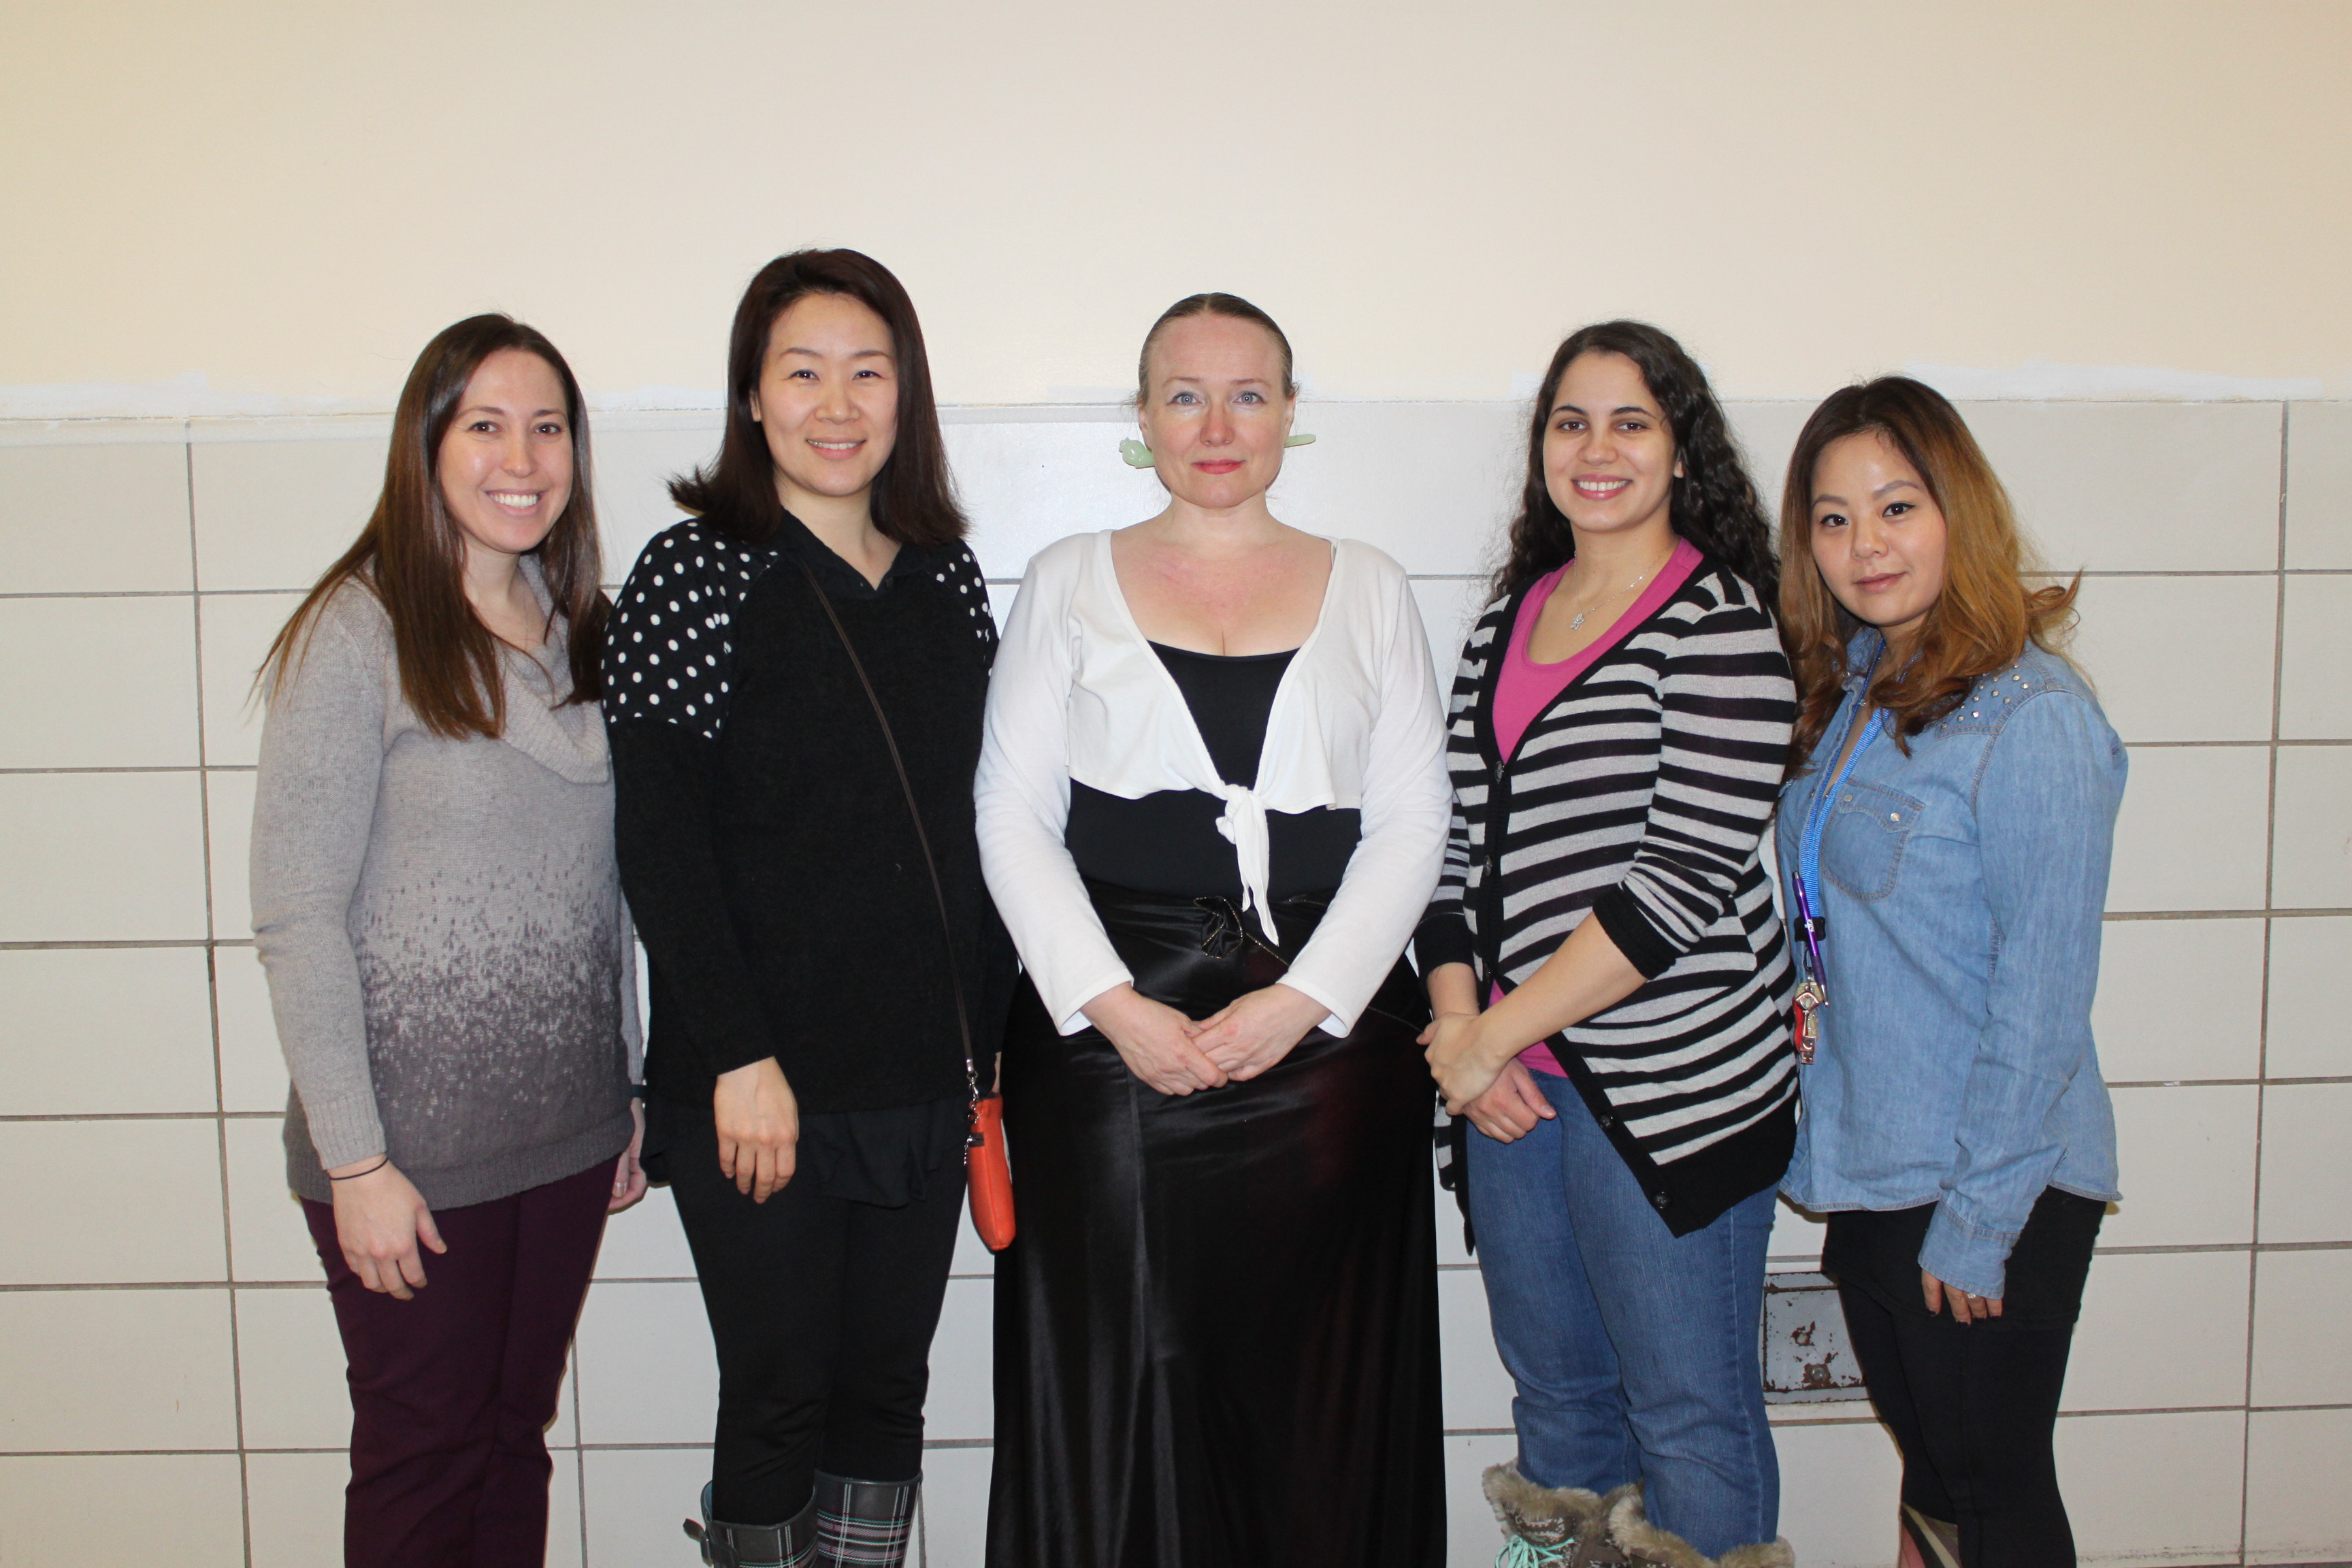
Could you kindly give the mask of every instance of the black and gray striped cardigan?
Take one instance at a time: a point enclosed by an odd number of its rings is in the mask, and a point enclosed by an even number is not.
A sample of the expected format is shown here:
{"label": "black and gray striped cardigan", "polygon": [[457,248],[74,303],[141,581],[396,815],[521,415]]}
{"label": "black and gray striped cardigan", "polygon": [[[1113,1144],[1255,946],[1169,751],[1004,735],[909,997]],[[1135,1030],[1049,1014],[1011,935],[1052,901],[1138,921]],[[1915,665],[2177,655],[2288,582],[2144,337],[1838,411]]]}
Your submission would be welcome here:
{"label": "black and gray striped cardigan", "polygon": [[1507,991],[1531,977],[1589,912],[1646,979],[1633,995],[1546,1042],[1674,1234],[1687,1234],[1781,1176],[1793,1142],[1797,1073],[1788,1025],[1792,972],[1760,845],[1773,811],[1795,714],[1793,680],[1773,620],[1752,586],[1707,556],[1669,599],[1539,713],[1507,766],[1501,761],[1492,714],[1502,657],[1527,589],[1488,605],[1466,642],[1450,702],[1448,752],[1456,805],[1440,886],[1416,942],[1423,971],[1450,961],[1472,963],[1482,996],[1496,983]]}

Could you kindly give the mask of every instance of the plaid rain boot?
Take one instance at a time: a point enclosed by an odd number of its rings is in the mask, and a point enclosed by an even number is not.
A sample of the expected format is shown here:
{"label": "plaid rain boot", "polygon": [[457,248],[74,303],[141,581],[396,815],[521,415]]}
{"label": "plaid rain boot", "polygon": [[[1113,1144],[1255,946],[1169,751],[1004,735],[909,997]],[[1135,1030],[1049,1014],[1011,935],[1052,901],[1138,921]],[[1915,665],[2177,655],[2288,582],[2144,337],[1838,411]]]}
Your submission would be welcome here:
{"label": "plaid rain boot", "polygon": [[900,1568],[906,1559],[921,1477],[901,1482],[875,1482],[846,1479],[819,1471],[816,1477],[816,1563],[823,1568]]}
{"label": "plaid rain boot", "polygon": [[814,1498],[797,1516],[778,1525],[754,1526],[714,1521],[710,1514],[712,1489],[707,1482],[701,1493],[699,1522],[690,1519],[683,1522],[684,1532],[699,1545],[702,1562],[713,1568],[812,1568],[817,1554],[818,1509]]}

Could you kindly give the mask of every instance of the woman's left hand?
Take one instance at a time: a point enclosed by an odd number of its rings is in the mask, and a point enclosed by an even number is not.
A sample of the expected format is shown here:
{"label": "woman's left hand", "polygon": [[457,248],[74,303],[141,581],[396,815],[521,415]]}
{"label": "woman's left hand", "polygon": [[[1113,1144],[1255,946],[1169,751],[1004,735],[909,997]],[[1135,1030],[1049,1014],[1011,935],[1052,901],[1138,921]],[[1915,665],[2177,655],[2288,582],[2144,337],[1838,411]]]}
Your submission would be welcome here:
{"label": "woman's left hand", "polygon": [[1450,1114],[1458,1115],[1494,1085],[1506,1063],[1489,1061],[1479,1037],[1484,1013],[1441,1013],[1418,1037]]}
{"label": "woman's left hand", "polygon": [[641,1098],[632,1098],[631,1104],[634,1126],[631,1142],[616,1162],[607,1213],[615,1215],[642,1200],[649,1184],[641,1163],[641,1155],[646,1129],[645,1104]]}
{"label": "woman's left hand", "polygon": [[1937,1315],[1948,1305],[1953,1319],[1964,1326],[1974,1321],[2002,1317],[2002,1299],[1999,1297],[1979,1297],[1948,1283],[1923,1268],[1921,1278],[1925,1304],[1931,1316]]}
{"label": "woman's left hand", "polygon": [[1330,1012],[1326,1006],[1288,985],[1279,983],[1246,994],[1199,1024],[1192,1044],[1236,1082],[1254,1079],[1279,1062]]}

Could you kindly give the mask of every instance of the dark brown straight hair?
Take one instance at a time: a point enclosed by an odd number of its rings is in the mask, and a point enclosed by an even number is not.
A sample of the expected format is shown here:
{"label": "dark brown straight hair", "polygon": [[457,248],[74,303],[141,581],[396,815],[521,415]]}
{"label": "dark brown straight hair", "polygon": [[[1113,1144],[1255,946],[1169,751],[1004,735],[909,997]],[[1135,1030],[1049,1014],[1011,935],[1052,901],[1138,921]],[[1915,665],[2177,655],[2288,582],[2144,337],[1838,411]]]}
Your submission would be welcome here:
{"label": "dark brown straight hair", "polygon": [[1139,357],[1137,404],[1139,408],[1149,396],[1149,359],[1153,342],[1172,321],[1192,317],[1213,316],[1252,322],[1266,331],[1279,351],[1282,365],[1282,389],[1285,398],[1297,396],[1292,348],[1285,333],[1269,314],[1245,299],[1226,293],[1211,291],[1194,294],[1176,302],[1162,312],[1147,333]]}
{"label": "dark brown straight hair", "polygon": [[562,355],[542,333],[503,314],[482,314],[459,321],[435,336],[412,368],[395,410],[383,487],[371,518],[353,544],[328,569],[273,641],[256,680],[274,690],[298,664],[321,609],[338,590],[353,582],[373,595],[391,622],[404,697],[429,732],[449,739],[500,736],[505,718],[500,643],[475,613],[464,592],[465,536],[448,510],[436,474],[441,446],[475,372],[490,354],[511,349],[533,353],[550,365],[563,388],[572,458],[572,490],[565,510],[536,550],[555,611],[568,622],[571,702],[595,700],[602,695],[602,652],[609,605],[600,586],[601,560],[584,405],[578,383]]}
{"label": "dark brown straight hair", "polygon": [[1509,527],[1507,557],[1490,584],[1492,597],[1507,597],[1571,559],[1576,552],[1572,527],[1549,495],[1543,451],[1560,381],[1572,362],[1587,353],[1615,353],[1633,362],[1660,408],[1685,474],[1671,482],[1670,524],[1675,534],[1723,563],[1770,605],[1776,595],[1778,573],[1769,522],[1727,419],[1702,369],[1670,334],[1648,323],[1621,320],[1584,326],[1560,342],[1539,385],[1528,426],[1527,467],[1519,512]]}
{"label": "dark brown straight hair", "polygon": [[1804,425],[1790,459],[1782,497],[1780,538],[1781,619],[1801,699],[1792,747],[1792,770],[1805,763],[1843,701],[1849,643],[1862,626],[1832,595],[1812,556],[1812,494],[1820,458],[1831,445],[1848,437],[1874,432],[1891,442],[1920,477],[1947,525],[1944,590],[1925,618],[1915,656],[1903,668],[1881,670],[1869,688],[1868,701],[1888,713],[1899,746],[1958,706],[1979,679],[2016,662],[2029,641],[2053,653],[2062,651],[2081,582],[2030,587],[2024,580],[2032,563],[2008,494],[1958,410],[1937,392],[1914,379],[1892,375],[1841,389],[1823,401]]}
{"label": "dark brown straight hair", "polygon": [[808,294],[833,294],[856,300],[879,316],[890,332],[898,381],[896,437],[892,451],[876,475],[869,502],[876,529],[902,544],[933,548],[961,538],[969,526],[953,493],[922,331],[910,299],[892,272],[869,257],[850,249],[809,249],[779,256],[753,276],[738,307],[730,336],[726,421],[720,451],[712,464],[669,482],[675,504],[721,532],[748,544],[762,543],[775,532],[785,513],[776,488],[774,460],[751,404],[761,378],[773,326],[788,307]]}

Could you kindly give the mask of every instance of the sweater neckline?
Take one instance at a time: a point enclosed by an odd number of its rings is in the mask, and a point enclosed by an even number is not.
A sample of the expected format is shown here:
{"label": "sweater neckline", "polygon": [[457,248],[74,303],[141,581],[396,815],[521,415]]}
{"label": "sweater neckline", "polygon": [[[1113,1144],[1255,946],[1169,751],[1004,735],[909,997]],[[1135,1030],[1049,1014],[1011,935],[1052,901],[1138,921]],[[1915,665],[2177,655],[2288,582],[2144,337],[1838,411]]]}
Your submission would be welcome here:
{"label": "sweater neckline", "polygon": [[593,704],[573,704],[570,711],[559,711],[571,695],[568,623],[554,608],[540,562],[527,554],[518,565],[548,616],[546,637],[535,654],[501,644],[501,675],[504,689],[505,724],[499,740],[571,784],[603,784],[612,777],[604,727]]}

